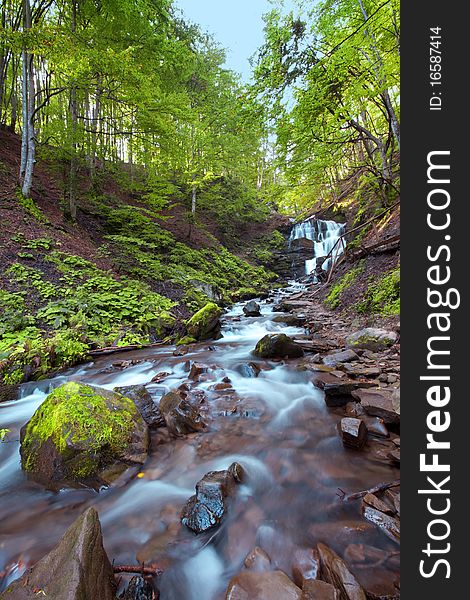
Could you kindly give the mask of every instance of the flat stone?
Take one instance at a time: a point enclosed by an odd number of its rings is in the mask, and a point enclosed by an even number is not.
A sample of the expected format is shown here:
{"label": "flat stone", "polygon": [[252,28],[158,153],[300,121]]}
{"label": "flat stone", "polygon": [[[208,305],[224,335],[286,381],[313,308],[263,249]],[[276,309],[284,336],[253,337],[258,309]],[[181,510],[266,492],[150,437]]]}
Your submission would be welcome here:
{"label": "flat stone", "polygon": [[225,596],[226,600],[301,600],[302,594],[302,590],[292,582],[285,573],[281,571],[259,572],[254,572],[248,571],[240,573],[232,578],[230,582]]}
{"label": "flat stone", "polygon": [[343,445],[350,448],[359,450],[363,448],[367,440],[367,427],[361,419],[350,417],[346,417],[340,420],[339,429],[342,439]]}
{"label": "flat stone", "polygon": [[186,398],[185,393],[181,391],[171,391],[161,398],[159,409],[164,418],[168,429],[171,434],[178,436],[203,430],[206,426],[198,410],[190,404]]}
{"label": "flat stone", "polygon": [[340,600],[339,591],[332,585],[324,581],[309,579],[311,580],[306,580],[303,586],[301,600]]}
{"label": "flat stone", "polygon": [[399,520],[363,503],[362,506],[362,514],[367,520],[377,526],[393,541],[398,544],[400,544],[400,524]]}
{"label": "flat stone", "polygon": [[82,600],[86,599],[115,600],[116,592],[113,569],[103,547],[102,533],[97,511],[93,508],[89,508],[71,525],[55,548],[32,567],[25,572],[23,576],[12,583],[0,596],[1,600],[36,600],[43,597],[58,600]]}
{"label": "flat stone", "polygon": [[375,351],[382,350],[391,346],[397,342],[398,336],[396,332],[392,331],[387,331],[382,329],[369,327],[370,328],[365,328],[350,335],[346,341],[347,345],[352,348],[360,348]]}
{"label": "flat stone", "polygon": [[332,585],[339,590],[341,600],[367,600],[366,595],[363,589],[356,578],[351,572],[345,562],[332,550],[324,544],[319,543],[317,547],[320,555],[322,579]]}
{"label": "flat stone", "polygon": [[313,548],[297,548],[294,552],[292,564],[292,574],[294,583],[302,589],[306,581],[311,580],[317,580],[320,576],[320,558],[317,550]]}
{"label": "flat stone", "polygon": [[399,392],[387,390],[385,389],[357,389],[352,392],[352,396],[356,399],[360,401],[366,412],[370,415],[376,416],[382,419],[387,424],[395,424],[400,422],[400,413]]}
{"label": "flat stone", "polygon": [[270,571],[272,567],[271,564],[271,560],[269,556],[263,549],[257,546],[246,556],[244,563],[245,567],[250,570],[257,572]]}
{"label": "flat stone", "polygon": [[354,361],[359,360],[359,357],[357,353],[350,349],[339,352],[334,353],[328,355],[323,358],[323,363],[328,366],[335,366],[340,363],[346,363]]}
{"label": "flat stone", "polygon": [[371,493],[369,493],[364,496],[363,501],[366,504],[386,514],[393,514],[395,511],[390,508],[386,503],[381,500],[375,495]]}
{"label": "flat stone", "polygon": [[331,373],[318,373],[313,376],[313,383],[325,392],[325,403],[330,407],[344,406],[352,400],[351,396],[354,391],[363,388],[368,388],[376,385],[369,381],[356,380],[350,379],[346,377],[340,378]]}

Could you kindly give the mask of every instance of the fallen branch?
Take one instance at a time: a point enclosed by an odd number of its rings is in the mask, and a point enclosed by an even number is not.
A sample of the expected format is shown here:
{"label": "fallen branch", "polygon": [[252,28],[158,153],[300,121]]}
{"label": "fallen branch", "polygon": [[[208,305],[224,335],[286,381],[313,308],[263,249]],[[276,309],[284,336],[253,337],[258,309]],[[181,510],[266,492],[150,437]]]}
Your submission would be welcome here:
{"label": "fallen branch", "polygon": [[400,480],[396,480],[392,482],[380,483],[373,487],[369,489],[349,494],[347,494],[340,488],[338,488],[337,496],[343,501],[349,501],[358,499],[362,498],[368,494],[372,494],[386,490],[393,487],[398,487],[400,484]]}
{"label": "fallen branch", "polygon": [[114,573],[117,574],[123,573],[136,574],[144,576],[149,576],[156,577],[162,574],[164,572],[155,565],[146,566],[142,565],[125,565],[113,566]]}
{"label": "fallen branch", "polygon": [[148,348],[164,346],[165,344],[162,342],[158,343],[141,345],[137,344],[120,347],[107,347],[89,351],[89,355],[93,357],[96,356],[105,355],[120,352],[125,352],[133,350],[139,350]]}

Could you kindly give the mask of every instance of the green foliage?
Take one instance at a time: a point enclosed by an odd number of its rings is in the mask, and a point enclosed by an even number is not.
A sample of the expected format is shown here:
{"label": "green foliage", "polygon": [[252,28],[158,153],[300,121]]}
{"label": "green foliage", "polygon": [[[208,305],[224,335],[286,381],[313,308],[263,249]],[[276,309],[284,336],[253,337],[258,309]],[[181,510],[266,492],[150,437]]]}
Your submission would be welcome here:
{"label": "green foliage", "polygon": [[364,300],[355,307],[358,313],[371,313],[380,314],[384,316],[400,315],[400,268],[398,267],[377,280],[371,277]]}
{"label": "green foliage", "polygon": [[345,290],[351,285],[352,285],[364,268],[363,261],[358,266],[352,269],[345,274],[337,283],[333,285],[325,301],[326,304],[332,309],[336,309],[340,305],[341,301],[341,296],[344,290]]}
{"label": "green foliage", "polygon": [[251,252],[251,254],[258,262],[269,264],[273,258],[273,251],[286,249],[286,238],[276,229],[272,234],[263,236],[254,247]]}
{"label": "green foliage", "polygon": [[49,222],[42,212],[31,198],[25,198],[22,193],[18,191],[17,196],[18,201],[21,206],[26,210],[26,212],[36,219],[39,223],[46,224]]}
{"label": "green foliage", "polygon": [[10,429],[5,428],[1,428],[3,429],[0,429],[0,441],[4,441],[6,436],[10,431]]}
{"label": "green foliage", "polygon": [[6,272],[7,275],[18,284],[21,286],[30,288],[32,286],[42,299],[47,299],[55,297],[57,293],[57,289],[54,285],[47,281],[45,281],[41,273],[34,268],[25,266],[15,262]]}

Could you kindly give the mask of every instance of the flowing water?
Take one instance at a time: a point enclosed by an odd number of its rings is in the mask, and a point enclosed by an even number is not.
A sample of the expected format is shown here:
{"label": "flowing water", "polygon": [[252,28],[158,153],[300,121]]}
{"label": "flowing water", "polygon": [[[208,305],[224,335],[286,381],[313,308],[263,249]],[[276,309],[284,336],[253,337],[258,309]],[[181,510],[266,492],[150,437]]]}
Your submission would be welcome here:
{"label": "flowing water", "polygon": [[345,232],[345,224],[341,224],[330,220],[309,219],[295,225],[292,229],[289,241],[290,245],[294,240],[304,238],[313,241],[313,255],[311,259],[305,261],[305,270],[307,275],[315,272],[319,260],[329,256],[322,264],[322,270],[327,271],[335,260],[344,252],[345,247],[345,243],[341,237]]}
{"label": "flowing water", "polygon": [[[263,334],[281,331],[292,336],[304,331],[273,322],[272,304],[263,301],[261,318],[245,318],[238,304],[225,315],[222,340],[194,345],[186,356],[174,357],[172,346],[104,357],[47,381],[24,384],[20,399],[0,404],[0,425],[11,429],[7,443],[0,444],[0,571],[5,571],[0,590],[53,547],[71,522],[87,507],[94,504],[100,515],[106,551],[115,564],[136,564],[136,560],[161,563],[166,569],[159,583],[162,600],[217,600],[223,597],[229,579],[241,569],[245,556],[257,544],[265,548],[279,567],[290,573],[294,546],[309,547],[322,540],[342,555],[349,543],[365,543],[389,552],[397,549],[377,528],[362,519],[358,503],[340,502],[336,490],[357,491],[397,477],[397,470],[367,453],[344,450],[336,430],[337,417],[326,409],[322,392],[311,384],[312,373],[298,368],[299,361],[289,362],[257,361],[263,369],[258,377],[250,377],[245,365],[254,360],[251,351]],[[45,398],[50,389],[72,378],[111,389],[118,386],[148,383],[159,372],[170,373],[162,383],[147,387],[156,400],[188,379],[184,362],[195,360],[213,367],[197,386],[206,392],[201,408],[209,426],[207,431],[171,440],[165,428],[152,432],[151,452],[139,475],[97,492],[86,488],[47,490],[27,478],[20,468],[18,432]],[[180,509],[194,492],[195,483],[208,471],[227,468],[234,461],[240,462],[247,475],[222,525],[208,535],[197,536],[180,526]],[[381,582],[398,574],[381,567],[356,573],[380,588]],[[214,384],[229,376],[234,391],[212,391]],[[112,365],[120,360],[137,360],[137,364],[122,370]]]}

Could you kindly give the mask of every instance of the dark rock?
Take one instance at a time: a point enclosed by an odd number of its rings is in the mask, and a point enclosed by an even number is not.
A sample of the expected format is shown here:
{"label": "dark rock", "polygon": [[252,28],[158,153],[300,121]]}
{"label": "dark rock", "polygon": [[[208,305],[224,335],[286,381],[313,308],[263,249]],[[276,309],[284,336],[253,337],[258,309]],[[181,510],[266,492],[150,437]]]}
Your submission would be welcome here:
{"label": "dark rock", "polygon": [[86,599],[115,600],[116,590],[113,569],[103,547],[102,533],[97,511],[93,508],[89,508],[71,525],[55,548],[7,588],[0,596],[2,600],[12,599],[17,600],[36,600],[42,596],[56,600],[82,600]]}
{"label": "dark rock", "polygon": [[233,463],[228,470],[222,471],[213,471],[206,474],[196,485],[196,494],[188,500],[182,512],[182,523],[196,533],[202,533],[218,525],[226,514],[227,510],[228,499],[234,494],[236,484],[240,482],[243,476],[243,468],[237,463]]}
{"label": "dark rock", "polygon": [[400,422],[400,409],[399,390],[392,391],[384,389],[372,389],[366,390],[362,389],[358,389],[352,392],[353,397],[360,401],[366,412],[370,415],[376,416],[382,419],[387,424],[395,424]]}
{"label": "dark rock", "polygon": [[285,334],[268,334],[261,339],[257,344],[255,349],[254,354],[262,358],[297,358],[303,356],[304,353],[302,347]]}
{"label": "dark rock", "polygon": [[364,503],[386,514],[392,514],[396,511],[390,508],[386,503],[379,499],[376,495],[371,493],[367,493],[363,499],[363,503]]}
{"label": "dark rock", "polygon": [[364,415],[362,418],[368,429],[369,434],[380,437],[385,438],[389,438],[390,434],[387,428],[382,419],[372,416]]}
{"label": "dark rock", "polygon": [[350,349],[339,352],[336,352],[328,355],[323,358],[323,363],[328,366],[335,366],[341,363],[346,363],[359,360],[359,356],[353,350]]}
{"label": "dark rock", "polygon": [[362,507],[362,514],[368,521],[378,526],[390,539],[400,545],[400,523],[397,519],[382,512],[368,505],[363,502]]}
{"label": "dark rock", "polygon": [[349,417],[344,417],[340,423],[339,428],[344,446],[358,450],[363,448],[367,440],[367,428],[363,421],[360,419]]}
{"label": "dark rock", "polygon": [[292,574],[294,583],[302,589],[306,581],[319,579],[320,575],[320,558],[317,550],[312,548],[298,548],[294,551],[292,563]]}
{"label": "dark rock", "polygon": [[190,369],[189,374],[189,379],[196,380],[198,379],[200,375],[207,372],[208,371],[208,367],[207,366],[200,363],[193,362]]}
{"label": "dark rock", "polygon": [[166,379],[170,374],[169,372],[160,372],[156,374],[151,380],[152,383],[160,383]]}
{"label": "dark rock", "polygon": [[178,391],[171,391],[162,397],[160,401],[160,411],[164,419],[170,433],[176,436],[184,435],[189,433],[196,432],[203,430],[206,426],[199,412],[186,398],[184,392]]}
{"label": "dark rock", "polygon": [[350,335],[346,341],[348,346],[352,348],[360,348],[375,351],[383,350],[396,343],[398,339],[397,333],[393,331],[388,331],[376,328],[365,328]]}
{"label": "dark rock", "polygon": [[152,397],[144,385],[134,385],[132,386],[127,386],[114,388],[114,391],[132,400],[137,407],[147,425],[151,428],[156,428],[165,426],[165,421],[159,409],[153,401]]}
{"label": "dark rock", "polygon": [[151,584],[143,579],[141,576],[136,576],[131,579],[127,588],[118,596],[119,600],[153,600],[155,597],[153,588]]}
{"label": "dark rock", "polygon": [[319,338],[304,338],[296,337],[296,342],[301,345],[302,349],[306,352],[319,353],[323,353],[327,352],[331,350],[332,346],[330,341]]}
{"label": "dark rock", "polygon": [[115,392],[89,385],[73,382],[68,382],[54,390],[38,408],[31,419],[21,430],[21,456],[23,469],[44,483],[73,481],[86,483],[98,479],[101,471],[112,465],[142,464],[146,460],[149,441],[148,428],[133,401]]}
{"label": "dark rock", "polygon": [[300,600],[302,595],[301,591],[288,577],[284,572],[280,571],[259,572],[247,571],[238,574],[231,579],[225,596],[226,600]]}
{"label": "dark rock", "polygon": [[173,356],[178,357],[186,355],[189,351],[191,349],[187,346],[178,346],[173,352]]}
{"label": "dark rock", "polygon": [[187,322],[187,330],[189,335],[197,340],[219,339],[221,327],[220,319],[222,312],[218,305],[212,302],[207,304],[200,310]]}
{"label": "dark rock", "polygon": [[248,363],[246,363],[241,365],[238,367],[238,371],[242,374],[242,376],[249,378],[253,378],[258,377],[259,373],[261,372],[261,368],[256,363],[252,362]]}
{"label": "dark rock", "polygon": [[0,402],[11,401],[16,400],[19,396],[20,388],[20,384],[0,384]]}
{"label": "dark rock", "polygon": [[273,318],[273,322],[282,323],[288,326],[297,327],[303,327],[306,322],[306,318],[302,316],[291,314],[284,315],[279,315]]}
{"label": "dark rock", "polygon": [[253,300],[251,300],[243,307],[243,311],[246,317],[257,317],[261,316],[261,312],[259,304]]}
{"label": "dark rock", "polygon": [[375,384],[369,381],[353,380],[346,377],[341,378],[332,373],[319,373],[314,375],[313,382],[314,384],[325,392],[325,403],[330,407],[343,406],[350,402],[353,391],[362,388],[366,388],[373,387]]}
{"label": "dark rock", "polygon": [[384,494],[384,498],[390,505],[394,507],[395,511],[399,516],[400,514],[400,492],[395,489],[388,489],[390,490],[386,490]]}
{"label": "dark rock", "polygon": [[337,588],[340,594],[341,600],[367,600],[366,595],[363,589],[344,561],[332,550],[326,545],[319,543],[317,547],[320,555],[321,571],[322,579]]}
{"label": "dark rock", "polygon": [[334,586],[324,581],[309,579],[311,580],[306,580],[303,586],[301,600],[340,600],[340,596],[338,590],[336,590]]}
{"label": "dark rock", "polygon": [[271,560],[267,553],[263,549],[257,546],[246,556],[244,563],[245,567],[249,570],[256,572],[270,571],[272,567],[271,566]]}

